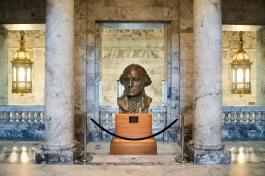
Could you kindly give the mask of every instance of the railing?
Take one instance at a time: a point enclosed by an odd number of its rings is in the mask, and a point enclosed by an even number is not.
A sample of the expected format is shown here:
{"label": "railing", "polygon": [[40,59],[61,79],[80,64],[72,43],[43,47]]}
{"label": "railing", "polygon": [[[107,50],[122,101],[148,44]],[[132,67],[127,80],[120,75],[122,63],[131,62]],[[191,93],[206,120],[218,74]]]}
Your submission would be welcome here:
{"label": "railing", "polygon": [[[100,123],[103,124],[114,124],[115,120],[115,113],[119,112],[117,107],[113,108],[114,107],[101,106],[99,112],[100,110]],[[166,107],[164,106],[153,106],[149,108],[149,110],[152,114],[153,119],[152,120],[153,124],[160,124],[160,123],[164,124],[166,119]]]}
{"label": "railing", "polygon": [[44,115],[44,106],[0,106],[0,122],[3,123],[43,123],[44,121],[45,116]]}
{"label": "railing", "polygon": [[43,140],[44,138],[44,132],[45,128],[44,123],[45,119],[44,110],[44,106],[0,106],[0,139],[5,139],[10,140],[8,139],[30,140]]}
{"label": "railing", "polygon": [[223,117],[222,121],[224,125],[227,124],[253,124],[263,122],[265,121],[265,106],[224,106],[223,109]]}
{"label": "railing", "polygon": [[[223,106],[222,131],[222,135],[224,139],[265,139],[265,106]],[[0,138],[11,138],[15,136],[21,136],[18,138],[22,138],[25,136],[31,137],[36,135],[32,133],[38,133],[36,138],[43,135],[45,117],[44,110],[44,106],[7,106],[0,106]],[[115,113],[118,112],[118,108],[106,107],[100,106],[99,123],[107,129],[114,132],[115,126]],[[158,131],[165,127],[167,123],[166,110],[166,106],[150,106],[150,111],[153,117],[153,133]],[[111,137],[108,135],[103,133],[99,130],[95,129],[88,129],[97,132],[98,140],[109,140]],[[162,134],[157,137],[158,140],[166,140]],[[20,134],[22,132],[26,134],[24,136]],[[11,131],[15,131],[15,133]]]}
{"label": "railing", "polygon": [[224,106],[223,109],[222,130],[222,135],[223,139],[227,139],[232,140],[230,139],[245,140],[264,140],[265,138],[265,106]]}

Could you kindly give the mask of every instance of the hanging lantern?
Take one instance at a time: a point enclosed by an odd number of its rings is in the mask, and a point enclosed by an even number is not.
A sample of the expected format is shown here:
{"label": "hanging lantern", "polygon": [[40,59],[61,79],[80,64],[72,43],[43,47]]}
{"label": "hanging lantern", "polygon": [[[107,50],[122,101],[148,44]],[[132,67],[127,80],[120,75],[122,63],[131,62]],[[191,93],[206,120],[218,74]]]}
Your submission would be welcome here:
{"label": "hanging lantern", "polygon": [[234,94],[238,94],[241,96],[243,96],[245,94],[251,94],[251,75],[250,77],[251,70],[251,66],[252,62],[250,62],[249,58],[246,52],[244,51],[243,46],[244,41],[243,40],[243,33],[241,30],[239,33],[240,40],[239,41],[239,48],[235,54],[233,58],[233,60],[231,64],[232,72],[232,93]]}
{"label": "hanging lantern", "polygon": [[25,50],[25,41],[24,37],[25,33],[24,31],[21,31],[20,34],[21,35],[20,40],[20,49],[16,51],[16,52],[12,61],[11,60],[12,66],[12,93],[19,93],[22,95],[24,95],[24,93],[31,93],[32,91],[32,65],[33,63],[30,58],[29,53],[29,52]]}

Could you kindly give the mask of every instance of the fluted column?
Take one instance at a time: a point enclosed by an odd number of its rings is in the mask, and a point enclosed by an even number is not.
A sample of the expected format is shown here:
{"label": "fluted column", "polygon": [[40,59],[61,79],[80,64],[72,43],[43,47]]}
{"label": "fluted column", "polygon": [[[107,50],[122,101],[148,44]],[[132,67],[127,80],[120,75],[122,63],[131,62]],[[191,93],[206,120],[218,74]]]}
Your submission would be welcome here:
{"label": "fluted column", "polygon": [[193,101],[194,118],[193,125],[193,136],[190,155],[191,154],[196,164],[219,164],[230,163],[231,158],[230,153],[224,151],[221,139],[222,135],[221,130],[222,106],[222,61],[221,52],[222,54],[221,41],[222,30],[221,13],[221,0],[194,0],[193,16],[194,42],[194,78]]}
{"label": "fluted column", "polygon": [[[72,150],[75,144],[74,137],[74,99],[73,95],[74,91],[73,74],[73,60],[74,38],[74,0],[47,0],[46,33],[46,38],[45,83],[45,113],[46,117],[45,124],[46,138],[44,146],[46,153],[53,150],[53,154],[64,159],[58,159],[58,162],[67,162],[73,159],[73,154]],[[51,154],[47,155],[41,156],[48,161]],[[63,153],[60,151],[67,151]]]}

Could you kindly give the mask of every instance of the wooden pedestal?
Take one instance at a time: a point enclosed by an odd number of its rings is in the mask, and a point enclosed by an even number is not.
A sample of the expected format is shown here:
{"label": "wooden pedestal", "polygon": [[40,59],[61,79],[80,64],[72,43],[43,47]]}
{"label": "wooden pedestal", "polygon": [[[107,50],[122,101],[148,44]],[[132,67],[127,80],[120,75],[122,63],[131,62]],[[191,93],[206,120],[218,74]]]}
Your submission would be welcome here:
{"label": "wooden pedestal", "polygon": [[[152,115],[150,114],[124,114],[116,113],[115,116],[116,134],[122,136],[132,138],[139,138],[148,136],[152,135]],[[157,145],[155,139],[153,138],[148,139],[139,141],[135,141],[125,140],[118,138],[113,138],[110,147],[110,154],[119,155],[153,155],[157,154]]]}

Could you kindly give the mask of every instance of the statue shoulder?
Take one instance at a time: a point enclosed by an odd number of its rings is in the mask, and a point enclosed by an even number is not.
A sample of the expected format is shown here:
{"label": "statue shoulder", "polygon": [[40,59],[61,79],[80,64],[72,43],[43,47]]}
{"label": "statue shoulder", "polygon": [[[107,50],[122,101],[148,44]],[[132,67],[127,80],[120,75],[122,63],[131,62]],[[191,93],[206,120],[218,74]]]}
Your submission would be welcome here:
{"label": "statue shoulder", "polygon": [[127,100],[127,97],[124,95],[121,96],[117,98],[117,102],[120,106],[120,104],[124,104]]}
{"label": "statue shoulder", "polygon": [[144,103],[147,107],[148,106],[151,104],[152,100],[152,98],[146,95],[144,97]]}

